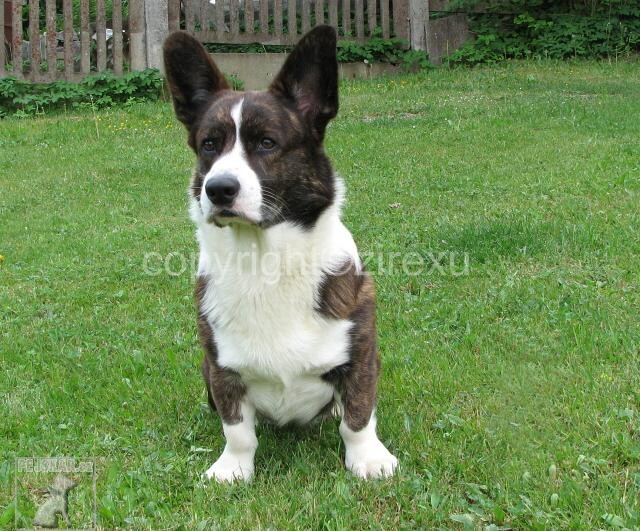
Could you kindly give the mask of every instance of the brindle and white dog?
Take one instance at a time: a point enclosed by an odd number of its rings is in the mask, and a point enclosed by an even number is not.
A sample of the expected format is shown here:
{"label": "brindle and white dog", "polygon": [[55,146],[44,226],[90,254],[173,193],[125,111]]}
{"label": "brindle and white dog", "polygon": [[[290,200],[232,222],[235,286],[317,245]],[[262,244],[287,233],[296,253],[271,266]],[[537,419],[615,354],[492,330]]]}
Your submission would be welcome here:
{"label": "brindle and white dog", "polygon": [[352,236],[340,219],[343,196],[343,182],[334,173],[322,146],[326,125],[338,112],[338,74],[335,30],[321,25],[301,39],[266,92],[234,92],[203,47],[183,31],[172,34],[164,44],[165,69],[177,117],[188,129],[188,143],[198,157],[190,190],[190,213],[197,226],[200,254],[196,292],[199,334],[205,352],[203,371],[211,407],[220,413],[227,445],[219,458],[204,474],[221,482],[252,478],[256,448],[256,412],[279,424],[308,422],[331,409],[343,415],[339,430],[346,446],[346,467],[359,477],[370,478],[393,475],[398,461],[376,437],[376,388],[380,365],[376,342],[374,285],[371,277],[364,271]]}

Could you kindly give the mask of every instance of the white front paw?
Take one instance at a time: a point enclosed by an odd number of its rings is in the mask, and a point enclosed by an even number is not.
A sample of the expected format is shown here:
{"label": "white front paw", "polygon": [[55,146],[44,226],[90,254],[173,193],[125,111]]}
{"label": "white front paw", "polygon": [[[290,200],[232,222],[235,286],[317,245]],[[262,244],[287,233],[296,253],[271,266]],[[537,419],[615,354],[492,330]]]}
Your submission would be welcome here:
{"label": "white front paw", "polygon": [[375,441],[347,447],[345,460],[347,468],[355,475],[364,479],[371,479],[392,476],[398,464],[397,458],[390,453],[380,441]]}
{"label": "white front paw", "polygon": [[203,474],[203,478],[210,480],[214,478],[219,482],[233,482],[237,480],[249,481],[253,474],[254,469],[253,458],[245,455],[236,455],[230,452],[225,451],[213,465]]}

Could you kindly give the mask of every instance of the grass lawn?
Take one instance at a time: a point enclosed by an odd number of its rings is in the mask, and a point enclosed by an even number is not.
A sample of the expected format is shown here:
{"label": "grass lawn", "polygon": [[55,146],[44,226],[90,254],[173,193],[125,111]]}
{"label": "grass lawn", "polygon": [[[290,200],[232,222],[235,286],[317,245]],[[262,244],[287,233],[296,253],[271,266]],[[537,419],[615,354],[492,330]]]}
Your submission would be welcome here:
{"label": "grass lawn", "polygon": [[[379,300],[379,331],[383,365],[378,412],[380,437],[400,459],[400,473],[390,481],[361,482],[344,470],[342,445],[334,419],[288,431],[260,425],[255,480],[249,485],[202,484],[198,479],[224,446],[220,421],[208,411],[200,373],[192,290],[196,248],[185,195],[193,157],[167,103],[135,105],[127,109],[0,121],[0,395],[0,525],[14,526],[14,456],[91,456],[97,459],[98,520],[104,528],[175,529],[323,528],[567,528],[640,527],[640,70],[638,63],[518,64],[494,68],[436,71],[392,79],[344,84],[339,118],[328,129],[327,149],[349,188],[345,217],[363,253],[399,257],[376,272]],[[426,259],[422,272],[402,271],[401,256],[410,251]],[[18,524],[28,525],[36,507],[26,494],[18,502]],[[70,495],[71,517],[77,504],[86,493]],[[145,254],[154,273],[144,273]]]}

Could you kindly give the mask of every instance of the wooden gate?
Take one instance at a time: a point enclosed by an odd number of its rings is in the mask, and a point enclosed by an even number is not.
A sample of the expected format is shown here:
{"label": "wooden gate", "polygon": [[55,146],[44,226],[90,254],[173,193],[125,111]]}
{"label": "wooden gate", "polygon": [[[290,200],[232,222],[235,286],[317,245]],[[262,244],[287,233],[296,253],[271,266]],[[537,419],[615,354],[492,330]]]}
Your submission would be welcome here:
{"label": "wooden gate", "polygon": [[[386,39],[392,35],[409,40],[409,0],[183,0],[184,16],[184,28],[202,42],[215,43],[256,43],[278,45],[294,45],[303,34],[316,25],[329,24],[337,30],[340,39],[366,41],[377,32]],[[169,30],[180,28],[180,0],[169,0]]]}
{"label": "wooden gate", "polygon": [[89,0],[55,2],[57,0],[28,0],[28,23],[23,28],[23,0],[0,0],[4,4],[0,14],[0,77],[9,75],[38,82],[46,82],[61,79],[72,81],[80,80],[92,71],[102,72],[108,69],[119,75],[123,70],[123,55],[124,49],[122,0],[109,0],[109,23],[107,27],[107,12],[104,0],[96,0],[90,4]]}
{"label": "wooden gate", "polygon": [[294,45],[303,34],[316,25],[329,24],[336,29],[341,40],[365,41],[378,34],[385,38],[395,36],[408,41],[410,35],[409,12],[410,2],[421,2],[425,0],[0,0],[0,77],[13,76],[37,82],[48,82],[60,79],[77,82],[92,72],[110,71],[119,76],[127,66],[132,70],[141,70],[147,67],[161,67],[161,45],[169,30],[185,29],[203,42],[233,44],[255,43],[281,45]]}

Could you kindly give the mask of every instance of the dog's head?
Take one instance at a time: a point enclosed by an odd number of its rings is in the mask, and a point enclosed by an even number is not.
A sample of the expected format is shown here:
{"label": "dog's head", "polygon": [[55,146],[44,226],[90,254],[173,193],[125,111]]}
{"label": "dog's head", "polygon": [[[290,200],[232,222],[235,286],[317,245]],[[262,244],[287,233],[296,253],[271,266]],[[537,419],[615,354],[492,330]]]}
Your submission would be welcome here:
{"label": "dog's head", "polygon": [[247,223],[265,228],[286,221],[306,227],[312,225],[321,212],[334,201],[334,180],[332,170],[323,149],[323,140],[326,126],[338,111],[338,72],[336,54],[336,33],[330,26],[319,26],[304,36],[286,60],[281,70],[266,92],[238,92],[231,90],[223,75],[199,42],[185,32],[178,32],[169,36],[164,45],[165,70],[177,117],[187,127],[189,144],[198,157],[190,193],[200,220],[222,226],[232,223]]}

